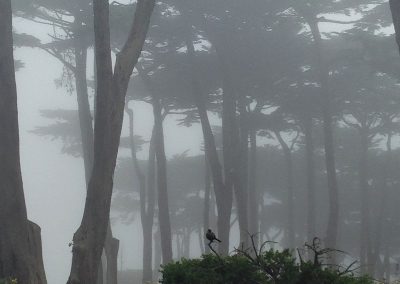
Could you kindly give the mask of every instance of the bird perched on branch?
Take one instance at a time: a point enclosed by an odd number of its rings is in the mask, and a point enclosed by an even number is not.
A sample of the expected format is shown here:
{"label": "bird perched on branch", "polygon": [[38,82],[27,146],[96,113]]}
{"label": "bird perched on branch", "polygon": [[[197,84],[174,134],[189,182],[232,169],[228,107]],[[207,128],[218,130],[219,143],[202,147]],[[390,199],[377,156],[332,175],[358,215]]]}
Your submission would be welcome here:
{"label": "bird perched on branch", "polygon": [[215,234],[211,229],[208,229],[207,233],[206,234],[206,238],[210,241],[209,244],[209,245],[215,241],[221,242],[222,241],[218,239]]}

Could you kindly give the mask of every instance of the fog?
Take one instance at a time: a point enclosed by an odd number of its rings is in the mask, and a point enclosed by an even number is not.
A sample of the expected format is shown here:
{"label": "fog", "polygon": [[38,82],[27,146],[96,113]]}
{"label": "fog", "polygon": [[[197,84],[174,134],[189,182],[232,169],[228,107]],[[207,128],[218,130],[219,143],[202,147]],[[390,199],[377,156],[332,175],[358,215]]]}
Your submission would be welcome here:
{"label": "fog", "polygon": [[[400,123],[400,59],[388,1],[266,1],[250,1],[247,5],[238,0],[212,1],[156,1],[154,11],[149,0],[137,1],[150,6],[140,6],[134,1],[110,2],[110,27],[103,21],[93,21],[92,1],[13,0],[13,30],[18,109],[20,159],[27,218],[40,226],[44,268],[48,284],[81,283],[98,273],[97,269],[84,275],[79,266],[103,267],[104,283],[117,284],[110,274],[116,273],[119,284],[157,281],[161,264],[184,258],[199,258],[203,253],[234,254],[240,246],[261,246],[264,241],[273,241],[273,248],[304,249],[304,244],[319,238],[325,247],[339,250],[330,261],[342,265],[357,261],[356,275],[367,274],[377,280],[394,281],[400,277],[400,228],[398,203],[400,199]],[[0,210],[0,218],[7,219],[19,214],[19,204],[14,211]],[[205,234],[210,227],[223,242],[214,242]],[[143,14],[135,17],[137,31],[130,30],[136,8]],[[9,274],[0,266],[0,279],[20,274]],[[91,253],[85,258],[79,253],[82,246]],[[111,31],[107,48],[103,36]],[[6,254],[0,255],[0,264],[7,261]],[[0,222],[0,229],[7,230],[6,222]],[[119,249],[111,245],[119,239]],[[143,52],[130,52],[126,46]],[[72,282],[77,274],[81,282]]]}

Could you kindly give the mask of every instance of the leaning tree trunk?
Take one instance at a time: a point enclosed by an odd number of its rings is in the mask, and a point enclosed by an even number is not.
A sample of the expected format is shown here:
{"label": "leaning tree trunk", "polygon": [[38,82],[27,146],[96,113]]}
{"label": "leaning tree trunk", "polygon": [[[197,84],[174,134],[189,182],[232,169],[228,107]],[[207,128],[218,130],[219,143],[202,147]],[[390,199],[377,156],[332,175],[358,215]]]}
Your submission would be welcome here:
{"label": "leaning tree trunk", "polygon": [[111,55],[109,21],[109,2],[105,0],[93,0],[94,17],[95,47],[97,70],[97,86],[96,109],[94,136],[94,158],[92,174],[89,182],[84,212],[81,224],[73,239],[73,258],[68,284],[81,284],[96,283],[97,273],[109,223],[110,208],[113,185],[113,178],[118,150],[123,118],[125,97],[130,77],[141,52],[150,22],[150,18],[155,4],[153,0],[138,0],[133,24],[127,41],[117,57],[113,74]]}
{"label": "leaning tree trunk", "polygon": [[[79,122],[82,146],[83,158],[85,173],[86,185],[88,185],[93,165],[93,134],[92,117],[90,109],[87,82],[87,46],[83,44],[84,36],[81,34],[85,31],[80,30],[84,27],[83,20],[78,17],[77,16],[75,26],[77,27],[75,31],[74,38],[75,65],[74,74],[75,78],[78,107]],[[116,273],[113,272],[114,268],[117,267],[117,257],[112,256],[116,253],[114,250],[107,249],[110,253],[105,254],[107,259],[106,278],[108,280],[107,284],[117,283]],[[115,248],[115,240],[112,236],[111,226],[108,229],[111,236],[106,238],[105,247],[111,248]],[[103,266],[99,271],[99,275],[97,283],[100,284],[103,282]]]}
{"label": "leaning tree trunk", "polygon": [[0,32],[2,38],[0,42],[0,154],[1,163],[0,168],[0,272],[0,279],[17,278],[19,283],[28,284],[39,284],[46,283],[46,278],[44,272],[41,249],[40,227],[33,223],[28,221],[27,216],[20,165],[19,140],[19,134],[16,85],[13,52],[11,0],[0,0]]}
{"label": "leaning tree trunk", "polygon": [[232,188],[225,186],[221,163],[220,163],[214,137],[208,115],[205,100],[202,93],[196,67],[197,67],[193,42],[190,30],[186,43],[188,49],[187,53],[190,69],[192,81],[192,86],[194,101],[199,113],[205,146],[205,154],[210,166],[217,207],[218,215],[217,221],[218,235],[219,239],[222,241],[219,245],[218,249],[221,254],[227,255],[229,251],[230,220],[232,207],[233,193]]}

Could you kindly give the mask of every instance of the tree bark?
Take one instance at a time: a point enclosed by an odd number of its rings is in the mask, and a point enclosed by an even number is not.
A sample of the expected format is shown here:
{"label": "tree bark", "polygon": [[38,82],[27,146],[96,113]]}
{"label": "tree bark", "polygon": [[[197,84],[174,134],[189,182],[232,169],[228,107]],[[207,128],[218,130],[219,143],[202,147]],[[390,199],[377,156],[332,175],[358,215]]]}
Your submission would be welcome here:
{"label": "tree bark", "polygon": [[110,229],[107,235],[107,239],[105,243],[104,249],[107,261],[106,272],[106,278],[107,284],[117,284],[118,282],[118,260],[119,240],[117,239],[112,237],[111,231]]}
{"label": "tree bark", "polygon": [[126,92],[131,74],[141,52],[150,22],[150,18],[155,4],[153,0],[147,0],[138,1],[132,26],[128,39],[122,50],[117,56],[113,76],[110,41],[109,16],[109,4],[107,0],[93,0],[94,17],[95,47],[97,70],[97,93],[94,138],[94,158],[92,174],[89,182],[84,212],[81,224],[73,239],[73,256],[70,276],[68,280],[68,284],[96,283],[97,273],[109,223],[110,206],[113,186],[113,176],[115,168],[122,125]]}
{"label": "tree bark", "polygon": [[41,228],[36,224],[28,220],[28,224],[29,250],[33,259],[33,261],[35,268],[36,278],[40,280],[39,281],[34,283],[47,283],[46,278],[43,261],[42,250]]}
{"label": "tree bark", "polygon": [[13,51],[11,0],[0,0],[0,33],[3,37],[0,41],[0,156],[0,169],[0,279],[17,278],[18,282],[25,284],[43,284],[47,282],[44,272],[41,249],[40,227],[28,221],[26,209],[20,163],[18,114],[17,105],[17,95]]}

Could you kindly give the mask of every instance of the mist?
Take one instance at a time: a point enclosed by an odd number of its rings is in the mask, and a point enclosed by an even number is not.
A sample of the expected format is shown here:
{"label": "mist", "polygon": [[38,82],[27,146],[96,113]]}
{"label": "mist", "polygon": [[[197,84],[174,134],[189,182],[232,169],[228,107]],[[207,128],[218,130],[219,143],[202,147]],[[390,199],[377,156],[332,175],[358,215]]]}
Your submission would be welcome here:
{"label": "mist", "polygon": [[221,257],[241,255],[252,249],[288,250],[298,264],[311,259],[313,244],[329,249],[328,257],[322,264],[331,267],[356,267],[351,273],[388,283],[400,280],[400,224],[399,220],[400,186],[400,71],[399,40],[400,6],[393,1],[325,0],[253,0],[161,0],[114,1],[98,0],[0,0],[0,63],[0,137],[0,156],[4,162],[0,174],[0,282],[30,284],[88,283],[109,284],[157,283],[163,276],[164,266],[184,259],[200,259],[206,255]]}

